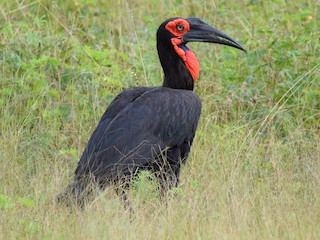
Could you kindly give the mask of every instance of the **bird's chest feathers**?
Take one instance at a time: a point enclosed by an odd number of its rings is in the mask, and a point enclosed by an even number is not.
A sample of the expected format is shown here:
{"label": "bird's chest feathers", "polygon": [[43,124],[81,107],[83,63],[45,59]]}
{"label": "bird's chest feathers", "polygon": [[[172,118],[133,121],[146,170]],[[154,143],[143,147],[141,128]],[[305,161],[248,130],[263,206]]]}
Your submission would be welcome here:
{"label": "bird's chest feathers", "polygon": [[175,51],[178,55],[184,62],[186,66],[191,74],[194,81],[198,78],[199,74],[199,63],[197,58],[193,52],[184,44],[182,43],[181,39],[176,38],[172,38],[171,41]]}

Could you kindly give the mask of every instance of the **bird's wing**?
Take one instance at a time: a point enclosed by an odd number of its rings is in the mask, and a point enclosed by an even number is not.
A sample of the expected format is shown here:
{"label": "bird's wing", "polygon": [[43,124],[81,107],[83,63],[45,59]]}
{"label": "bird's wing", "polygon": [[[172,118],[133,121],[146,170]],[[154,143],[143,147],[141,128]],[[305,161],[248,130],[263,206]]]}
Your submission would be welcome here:
{"label": "bird's wing", "polygon": [[76,176],[85,175],[89,173],[100,179],[116,177],[115,174],[119,174],[127,175],[135,172],[140,167],[150,164],[154,158],[160,154],[162,150],[175,146],[179,146],[187,142],[191,142],[195,134],[196,129],[201,110],[201,103],[199,98],[194,92],[186,90],[177,90],[166,88],[157,88],[144,92],[141,96],[137,97],[125,107],[109,122],[108,126],[100,126],[95,132],[102,131],[95,138],[91,138],[88,144],[91,151],[87,151],[82,157],[76,172]]}
{"label": "bird's wing", "polygon": [[130,88],[125,90],[118,95],[116,97],[105,111],[98,124],[91,136],[91,137],[79,161],[78,166],[75,172],[77,176],[79,173],[83,174],[88,165],[88,159],[97,150],[97,146],[101,145],[104,138],[106,134],[106,130],[108,127],[110,122],[127,106],[138,97],[142,95],[145,92],[154,89],[153,87],[136,87],[134,88]]}

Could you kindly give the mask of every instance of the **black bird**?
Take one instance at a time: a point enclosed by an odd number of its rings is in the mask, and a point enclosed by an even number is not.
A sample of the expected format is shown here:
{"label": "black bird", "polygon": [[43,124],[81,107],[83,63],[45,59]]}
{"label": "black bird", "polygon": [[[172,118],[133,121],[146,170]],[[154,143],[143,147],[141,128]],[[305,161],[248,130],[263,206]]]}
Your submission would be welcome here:
{"label": "black bird", "polygon": [[94,189],[103,190],[107,185],[114,184],[116,190],[126,205],[128,203],[125,192],[128,182],[141,170],[151,170],[160,180],[160,187],[162,194],[172,187],[178,186],[180,166],[186,162],[196,131],[201,111],[201,102],[197,94],[193,92],[194,83],[199,74],[199,63],[193,52],[185,45],[189,42],[208,42],[226,45],[246,51],[239,43],[224,33],[208,25],[198,18],[170,18],[162,23],[157,32],[157,48],[159,57],[164,73],[164,79],[162,87],[137,87],[128,89],[122,92],[115,98],[101,118],[86,147],[75,171],[74,182],[67,187],[58,197],[59,201],[67,200],[81,206],[93,199],[95,195]]}

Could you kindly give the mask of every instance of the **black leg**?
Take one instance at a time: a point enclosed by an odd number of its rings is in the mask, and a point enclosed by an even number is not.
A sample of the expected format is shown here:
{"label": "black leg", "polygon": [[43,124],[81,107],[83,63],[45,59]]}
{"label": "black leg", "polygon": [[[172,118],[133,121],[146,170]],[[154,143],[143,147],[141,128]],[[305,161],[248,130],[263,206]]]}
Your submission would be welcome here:
{"label": "black leg", "polygon": [[167,197],[168,191],[169,191],[173,188],[177,187],[179,182],[180,169],[180,165],[176,165],[174,170],[171,168],[164,171],[160,174],[160,197],[161,201],[166,200],[168,196]]}
{"label": "black leg", "polygon": [[125,210],[130,212],[130,218],[133,214],[133,209],[130,201],[127,196],[126,190],[128,187],[128,183],[125,182],[127,181],[120,181],[115,188],[116,194],[120,197]]}

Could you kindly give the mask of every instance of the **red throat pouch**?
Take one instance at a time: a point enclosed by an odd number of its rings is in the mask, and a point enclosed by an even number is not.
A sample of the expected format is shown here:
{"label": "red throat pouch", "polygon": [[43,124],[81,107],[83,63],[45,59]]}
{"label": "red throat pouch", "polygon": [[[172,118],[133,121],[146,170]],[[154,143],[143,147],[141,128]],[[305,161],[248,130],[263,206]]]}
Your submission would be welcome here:
{"label": "red throat pouch", "polygon": [[188,50],[185,52],[186,60],[185,58],[185,63],[187,67],[191,74],[194,81],[198,78],[199,74],[199,63],[197,58],[194,53],[190,50]]}
{"label": "red throat pouch", "polygon": [[172,38],[171,41],[174,47],[175,52],[178,54],[181,59],[185,62],[186,66],[191,74],[193,81],[196,81],[199,75],[199,63],[197,58],[193,52],[188,48],[180,48],[179,46],[182,42],[182,40],[178,38]]}

